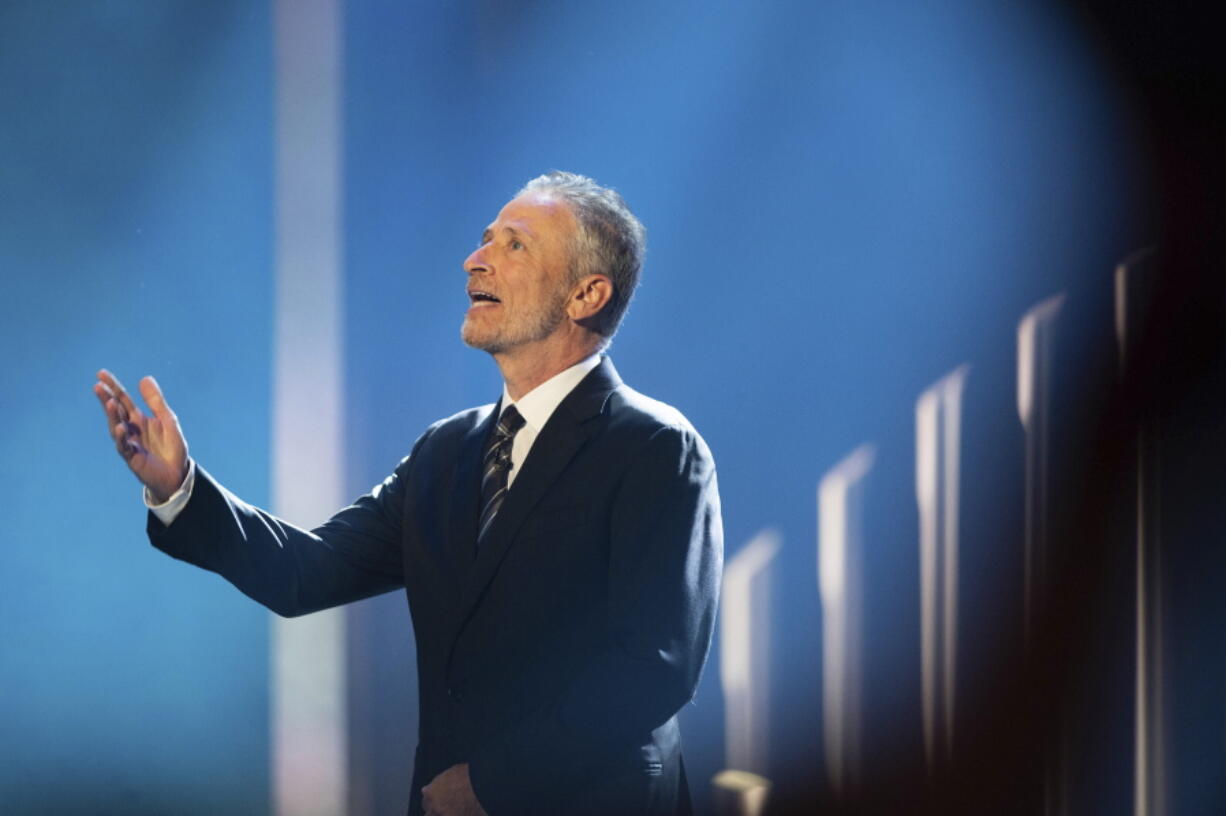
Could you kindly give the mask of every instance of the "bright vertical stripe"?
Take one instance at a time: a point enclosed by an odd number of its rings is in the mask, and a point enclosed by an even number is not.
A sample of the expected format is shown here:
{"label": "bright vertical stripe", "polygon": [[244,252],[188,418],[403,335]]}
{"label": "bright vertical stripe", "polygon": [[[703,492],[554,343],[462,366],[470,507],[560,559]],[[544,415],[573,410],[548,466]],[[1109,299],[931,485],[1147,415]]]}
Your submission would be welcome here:
{"label": "bright vertical stripe", "polygon": [[1048,490],[1050,471],[1049,459],[1052,358],[1057,322],[1065,297],[1063,293],[1045,299],[1028,310],[1019,321],[1017,332],[1017,399],[1019,418],[1025,434],[1024,561],[1023,589],[1024,605],[1024,628],[1027,644],[1037,611],[1036,606],[1041,598],[1046,579],[1048,524],[1050,512]]}
{"label": "bright vertical stripe", "polygon": [[818,485],[818,585],[823,617],[823,687],[822,691],[823,731],[827,776],[835,793],[845,793],[859,784],[862,733],[863,633],[863,543],[862,518],[865,483],[874,461],[875,451],[871,445],[861,445],[824,475]]}
{"label": "bright vertical stripe", "polygon": [[969,368],[965,364],[936,382],[919,397],[916,406],[916,487],[920,523],[921,681],[925,757],[931,768],[939,757],[950,759],[953,750],[957,655],[959,522],[960,510],[960,438],[963,390]]}
{"label": "bright vertical stripe", "polygon": [[[1161,457],[1160,430],[1156,417],[1143,417],[1137,430],[1136,453],[1135,563],[1136,577],[1134,669],[1134,745],[1133,816],[1166,816],[1170,795],[1168,793],[1167,708],[1164,633],[1165,625],[1160,492]],[[1148,248],[1129,257],[1115,269],[1115,310],[1116,336],[1121,372],[1131,363],[1154,285],[1156,252]]]}
{"label": "bright vertical stripe", "polygon": [[[1017,401],[1019,417],[1025,434],[1024,555],[1023,584],[1024,645],[1028,648],[1052,579],[1053,557],[1048,525],[1052,514],[1050,488],[1053,467],[1050,460],[1051,428],[1052,369],[1058,322],[1065,296],[1061,293],[1041,301],[1023,315],[1017,328]],[[1043,768],[1043,813],[1049,816],[1060,816],[1069,812],[1071,746],[1071,731],[1068,724],[1060,721],[1046,740]]]}
{"label": "bright vertical stripe", "polygon": [[769,732],[771,644],[772,568],[782,540],[776,530],[763,530],[730,560],[725,571],[720,622],[721,650],[720,673],[725,702],[726,768],[764,774],[768,765]]}
{"label": "bright vertical stripe", "polygon": [[[276,155],[275,163],[276,301],[272,413],[272,495],[275,512],[300,525],[315,525],[342,504],[342,414],[341,147],[341,14],[339,0],[274,0]],[[333,610],[290,621],[274,617],[272,639],[272,755],[275,812],[286,816],[335,815],[346,811],[346,749],[344,612]]]}

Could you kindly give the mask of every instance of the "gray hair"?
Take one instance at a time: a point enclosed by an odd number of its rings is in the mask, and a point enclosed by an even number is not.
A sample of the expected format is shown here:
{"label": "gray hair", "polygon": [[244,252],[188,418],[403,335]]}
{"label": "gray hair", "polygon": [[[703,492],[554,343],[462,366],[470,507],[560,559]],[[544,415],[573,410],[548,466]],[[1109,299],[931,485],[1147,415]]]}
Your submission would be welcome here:
{"label": "gray hair", "polygon": [[562,171],[553,171],[528,181],[516,196],[531,192],[552,193],[569,205],[578,223],[578,230],[572,246],[572,282],[592,274],[606,275],[614,285],[612,299],[593,320],[594,330],[608,340],[616,333],[637,287],[646,248],[645,228],[615,190],[599,185],[589,177]]}

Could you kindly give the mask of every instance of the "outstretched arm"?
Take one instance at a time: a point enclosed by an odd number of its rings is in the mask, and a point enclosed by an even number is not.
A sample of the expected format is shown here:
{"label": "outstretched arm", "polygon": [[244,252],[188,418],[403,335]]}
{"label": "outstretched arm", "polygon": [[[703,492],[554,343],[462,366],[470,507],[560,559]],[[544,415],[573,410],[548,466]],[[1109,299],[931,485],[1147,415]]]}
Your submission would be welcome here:
{"label": "outstretched arm", "polygon": [[254,600],[283,616],[293,617],[403,587],[400,544],[403,472],[410,465],[407,458],[386,481],[320,526],[308,532],[239,499],[215,481],[204,469],[198,466],[191,498],[173,525],[165,526],[150,513],[147,530],[152,544],[169,555],[221,575]]}
{"label": "outstretched arm", "polygon": [[[410,465],[407,458],[385,482],[313,531],[302,530],[238,499],[198,467],[190,499],[170,527],[151,514],[147,530],[153,544],[170,555],[221,575],[251,597],[281,615],[299,615],[402,587],[400,540],[402,471]],[[105,369],[100,371],[94,389],[106,416],[108,429],[118,452],[155,501],[162,504],[181,487],[189,471],[188,447],[177,419],[152,376],[141,379],[140,392],[151,413],[143,413],[116,377]]]}

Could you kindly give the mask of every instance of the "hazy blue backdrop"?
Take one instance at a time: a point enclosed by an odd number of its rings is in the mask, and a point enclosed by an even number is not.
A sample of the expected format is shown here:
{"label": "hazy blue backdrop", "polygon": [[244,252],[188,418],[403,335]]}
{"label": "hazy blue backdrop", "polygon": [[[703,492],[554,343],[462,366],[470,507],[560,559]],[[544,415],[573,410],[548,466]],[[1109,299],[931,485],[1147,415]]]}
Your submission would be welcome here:
{"label": "hazy blue backdrop", "polygon": [[[610,353],[628,383],[683,410],[709,442],[719,465],[729,556],[765,526],[784,536],[777,582],[773,766],[759,769],[785,786],[803,785],[819,771],[820,616],[816,592],[815,485],[824,471],[863,441],[879,445],[871,526],[869,698],[872,741],[918,741],[918,607],[913,435],[915,397],[951,368],[969,361],[968,434],[999,443],[964,460],[968,510],[963,581],[971,633],[990,639],[998,598],[1020,592],[1017,516],[1021,445],[1013,394],[1016,321],[1028,306],[1059,289],[1087,302],[1108,296],[1113,263],[1148,240],[1128,206],[1143,182],[1119,97],[1073,20],[1041,5],[942,0],[794,3],[381,2],[352,0],[344,5],[344,214],[346,485],[355,495],[384,477],[430,421],[499,396],[499,374],[489,358],[460,344],[465,258],[499,208],[526,179],[554,167],[582,172],[619,189],[649,228],[649,254],[641,290]],[[144,539],[139,487],[114,454],[89,385],[104,365],[129,382],[156,373],[187,432],[193,455],[233,490],[256,504],[268,501],[273,249],[273,45],[271,5],[247,0],[51,4],[22,0],[0,6],[0,341],[7,392],[0,392],[0,498],[6,515],[0,588],[0,800],[12,812],[55,812],[88,802],[91,813],[259,813],[269,808],[268,614],[226,584],[153,552]],[[402,812],[416,720],[410,624],[402,596],[366,601],[350,626],[358,656],[354,721],[374,766],[380,812]],[[717,652],[683,721],[690,777],[701,807],[724,756]]]}

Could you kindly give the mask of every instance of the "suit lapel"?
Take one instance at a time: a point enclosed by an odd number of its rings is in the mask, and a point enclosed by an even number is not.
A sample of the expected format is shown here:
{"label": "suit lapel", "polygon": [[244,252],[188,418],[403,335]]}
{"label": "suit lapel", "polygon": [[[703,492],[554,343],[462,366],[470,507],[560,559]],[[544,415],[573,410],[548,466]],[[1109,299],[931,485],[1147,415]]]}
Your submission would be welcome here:
{"label": "suit lapel", "polygon": [[[459,634],[514,541],[516,534],[533,509],[554,484],[587,440],[589,432],[584,423],[600,414],[608,397],[622,381],[606,356],[558,406],[538,436],[479,549],[464,592]],[[473,520],[468,523],[475,530],[475,508]]]}
{"label": "suit lapel", "polygon": [[501,406],[500,401],[465,434],[460,444],[456,469],[455,483],[452,490],[452,513],[450,527],[454,536],[454,545],[447,548],[451,555],[453,574],[457,576],[461,589],[465,586],[476,552],[476,541],[480,510],[480,492],[481,464],[484,448]]}

